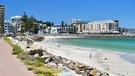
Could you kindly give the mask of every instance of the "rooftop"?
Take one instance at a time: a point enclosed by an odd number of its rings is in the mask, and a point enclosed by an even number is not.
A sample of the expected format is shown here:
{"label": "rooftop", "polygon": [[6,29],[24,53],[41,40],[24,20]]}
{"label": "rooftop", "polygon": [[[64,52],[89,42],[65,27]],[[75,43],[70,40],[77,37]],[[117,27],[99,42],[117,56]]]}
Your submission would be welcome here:
{"label": "rooftop", "polygon": [[11,19],[21,19],[23,17],[21,16],[15,16],[11,17]]}
{"label": "rooftop", "polygon": [[89,21],[88,24],[93,24],[96,23],[94,24],[103,23],[109,23],[118,22],[118,20],[100,20],[96,21]]}

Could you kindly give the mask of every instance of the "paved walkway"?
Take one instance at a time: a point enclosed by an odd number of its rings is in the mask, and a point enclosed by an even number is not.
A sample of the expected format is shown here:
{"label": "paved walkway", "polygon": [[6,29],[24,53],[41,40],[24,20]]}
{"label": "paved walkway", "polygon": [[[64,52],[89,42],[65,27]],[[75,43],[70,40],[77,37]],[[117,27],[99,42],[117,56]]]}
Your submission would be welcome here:
{"label": "paved walkway", "polygon": [[21,62],[20,61],[20,60],[16,58],[17,57],[11,54],[12,50],[12,48],[7,44],[9,43],[7,43],[2,39],[0,39],[0,76],[34,76],[32,72],[27,70],[25,65]]}

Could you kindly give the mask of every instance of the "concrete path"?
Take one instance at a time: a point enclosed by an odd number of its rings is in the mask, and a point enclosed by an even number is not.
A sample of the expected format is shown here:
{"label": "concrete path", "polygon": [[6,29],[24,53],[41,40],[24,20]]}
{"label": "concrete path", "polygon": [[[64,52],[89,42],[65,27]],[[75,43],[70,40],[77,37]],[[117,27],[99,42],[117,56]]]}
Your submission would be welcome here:
{"label": "concrete path", "polygon": [[20,60],[16,58],[17,57],[11,54],[12,50],[13,49],[9,46],[11,45],[7,45],[9,44],[7,43],[2,39],[0,39],[0,76],[34,76],[32,72],[33,71],[29,71],[27,70],[25,65],[21,62],[20,61]]}

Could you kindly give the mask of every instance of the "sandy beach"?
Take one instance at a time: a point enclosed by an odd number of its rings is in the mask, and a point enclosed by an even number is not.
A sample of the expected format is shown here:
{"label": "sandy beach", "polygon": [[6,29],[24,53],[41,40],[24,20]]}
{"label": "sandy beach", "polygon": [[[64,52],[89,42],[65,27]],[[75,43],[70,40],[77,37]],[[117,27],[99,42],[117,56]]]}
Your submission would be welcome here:
{"label": "sandy beach", "polygon": [[[95,67],[100,70],[104,72],[108,72],[110,76],[135,76],[135,64],[131,63],[128,61],[122,58],[121,57],[120,55],[125,53],[119,52],[113,52],[105,50],[93,48],[89,48],[83,47],[74,46],[66,45],[54,42],[53,40],[55,40],[61,38],[77,38],[74,36],[69,37],[71,36],[66,37],[68,36],[45,36],[45,40],[41,42],[34,42],[34,44],[33,44],[31,49],[44,49],[53,54],[57,56],[61,56],[65,58],[79,62],[90,66]],[[26,44],[26,42],[19,42],[19,44],[22,48],[26,47],[26,46],[22,44]]]}
{"label": "sandy beach", "polygon": [[[41,48],[45,49],[49,52],[55,55],[61,56],[69,59],[83,63],[87,65],[95,67],[99,69],[100,70],[108,72],[110,75],[111,76],[135,76],[135,64],[133,64],[124,59],[120,57],[121,52],[112,52],[105,50],[93,48],[89,48],[73,46],[65,45],[52,42],[51,42],[52,40],[50,39],[64,38],[62,37],[54,37],[50,36],[52,37],[46,37],[46,40],[48,40],[43,42],[37,43],[39,42],[35,43],[35,44],[39,46],[39,48]],[[48,41],[49,40],[51,41]]]}

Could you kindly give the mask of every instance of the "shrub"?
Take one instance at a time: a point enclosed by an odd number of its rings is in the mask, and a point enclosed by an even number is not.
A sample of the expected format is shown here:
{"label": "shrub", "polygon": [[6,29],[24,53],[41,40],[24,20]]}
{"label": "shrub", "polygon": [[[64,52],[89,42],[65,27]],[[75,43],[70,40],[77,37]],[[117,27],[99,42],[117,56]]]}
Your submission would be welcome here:
{"label": "shrub", "polygon": [[45,68],[44,66],[39,66],[41,67],[35,67],[34,69],[34,73],[37,74],[44,74]]}
{"label": "shrub", "polygon": [[12,54],[17,55],[21,55],[19,54],[25,53],[21,48],[21,47],[17,45],[13,45],[13,50]]}
{"label": "shrub", "polygon": [[32,65],[28,65],[27,68],[29,70],[33,70],[33,66]]}
{"label": "shrub", "polygon": [[8,41],[8,43],[12,48],[13,44],[12,41],[7,37],[9,36],[4,36],[3,38],[7,43]]}
{"label": "shrub", "polygon": [[23,59],[25,60],[21,60],[27,65],[34,65],[34,61],[32,61],[28,59]]}

